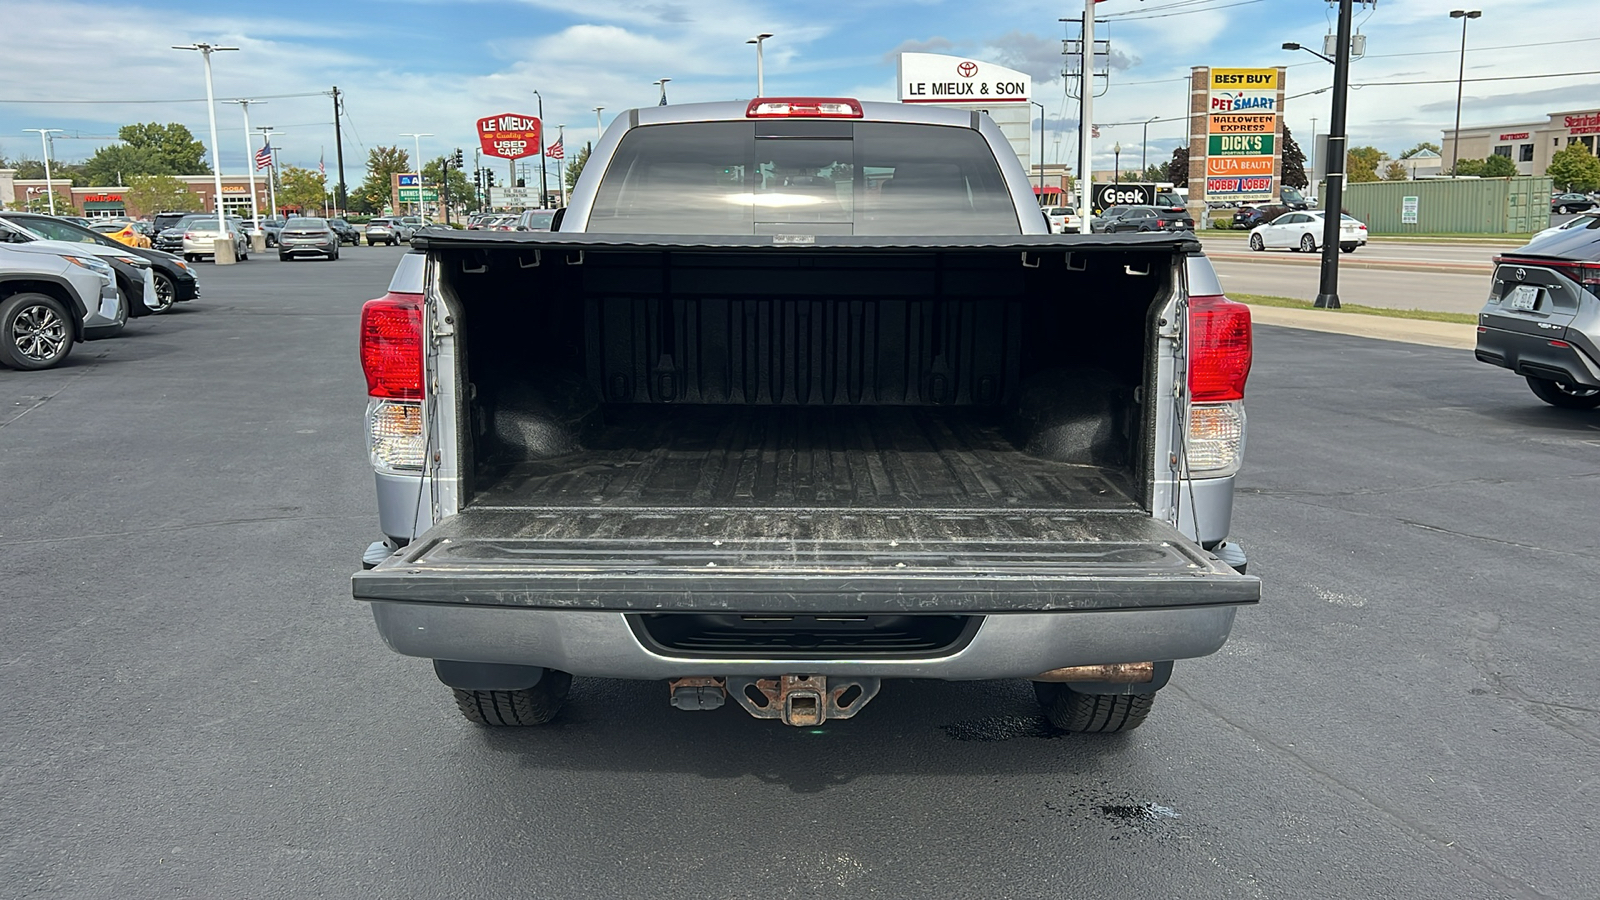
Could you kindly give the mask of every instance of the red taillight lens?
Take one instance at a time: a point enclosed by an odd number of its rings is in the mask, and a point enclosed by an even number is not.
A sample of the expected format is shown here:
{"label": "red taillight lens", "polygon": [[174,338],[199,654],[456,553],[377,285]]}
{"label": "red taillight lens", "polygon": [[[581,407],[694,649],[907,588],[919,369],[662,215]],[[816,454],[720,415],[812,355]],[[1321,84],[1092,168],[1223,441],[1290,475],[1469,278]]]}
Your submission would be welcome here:
{"label": "red taillight lens", "polygon": [[865,114],[858,100],[846,98],[781,97],[777,98],[759,98],[751,101],[747,107],[747,118],[787,117],[862,118]]}
{"label": "red taillight lens", "polygon": [[1192,403],[1242,400],[1253,357],[1250,308],[1220,295],[1190,297],[1189,312],[1189,385]]}
{"label": "red taillight lens", "polygon": [[371,397],[417,401],[423,398],[422,317],[420,295],[391,293],[368,302],[363,306],[360,336],[360,356]]}

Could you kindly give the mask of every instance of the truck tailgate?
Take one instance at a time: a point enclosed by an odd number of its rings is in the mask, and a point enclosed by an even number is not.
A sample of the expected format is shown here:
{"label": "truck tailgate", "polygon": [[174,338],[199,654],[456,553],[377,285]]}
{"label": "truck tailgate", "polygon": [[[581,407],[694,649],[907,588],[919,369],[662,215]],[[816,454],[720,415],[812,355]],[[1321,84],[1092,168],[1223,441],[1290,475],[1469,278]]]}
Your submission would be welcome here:
{"label": "truck tailgate", "polygon": [[616,611],[666,611],[916,613],[985,613],[1166,608],[1256,603],[1261,598],[1258,578],[1239,574],[1168,525],[1137,512],[1034,510],[777,509],[589,508],[469,509],[442,522],[375,568],[353,575],[353,595],[361,600]]}

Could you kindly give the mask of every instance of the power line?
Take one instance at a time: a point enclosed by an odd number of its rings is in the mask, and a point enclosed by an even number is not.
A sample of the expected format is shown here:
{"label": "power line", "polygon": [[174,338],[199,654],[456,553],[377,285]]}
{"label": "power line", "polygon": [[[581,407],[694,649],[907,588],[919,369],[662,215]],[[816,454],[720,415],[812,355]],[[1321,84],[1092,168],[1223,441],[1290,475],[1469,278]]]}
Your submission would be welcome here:
{"label": "power line", "polygon": [[[1202,6],[1184,9],[1178,9],[1179,3],[1168,7],[1159,7],[1144,11],[1133,11],[1117,14],[1107,14],[1103,19],[1124,22],[1171,17],[1203,12],[1207,12],[1264,2],[1264,0],[1236,0],[1236,2],[1215,6]],[[1174,9],[1175,11],[1161,12],[1165,9]]]}
{"label": "power line", "polygon": [[[162,100],[36,100],[32,99],[24,100],[0,98],[0,104],[93,104],[108,105],[141,104],[200,103],[206,102],[206,98],[193,98]],[[250,99],[280,99],[325,96],[330,92],[321,91],[317,92],[296,93],[277,95],[258,95]],[[222,101],[228,98],[217,98]]]}

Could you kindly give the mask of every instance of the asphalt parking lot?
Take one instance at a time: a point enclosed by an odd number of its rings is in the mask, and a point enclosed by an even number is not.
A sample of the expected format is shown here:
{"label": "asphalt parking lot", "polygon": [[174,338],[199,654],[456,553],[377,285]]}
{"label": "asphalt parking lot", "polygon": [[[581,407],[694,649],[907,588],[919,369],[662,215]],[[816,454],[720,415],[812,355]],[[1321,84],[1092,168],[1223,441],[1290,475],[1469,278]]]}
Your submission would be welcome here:
{"label": "asphalt parking lot", "polygon": [[1144,729],[1104,739],[1050,735],[1024,683],[890,682],[862,716],[808,732],[753,719],[734,708],[695,714],[670,709],[662,685],[579,679],[557,725],[523,732],[489,732],[462,722],[427,664],[388,651],[347,580],[377,530],[361,422],[366,397],[355,348],[360,303],[382,292],[400,250],[359,247],[332,261],[201,266],[202,299],[129,325],[121,338],[79,346],[59,370],[0,373],[0,667],[7,690],[0,694],[0,895],[23,897],[1039,897],[1591,898],[1599,881],[1600,697],[1594,608],[1600,553],[1593,522],[1600,494],[1600,414],[1549,409],[1510,373],[1474,362],[1469,352],[1261,326],[1249,392],[1250,442],[1234,522],[1265,595],[1217,656],[1180,665]]}

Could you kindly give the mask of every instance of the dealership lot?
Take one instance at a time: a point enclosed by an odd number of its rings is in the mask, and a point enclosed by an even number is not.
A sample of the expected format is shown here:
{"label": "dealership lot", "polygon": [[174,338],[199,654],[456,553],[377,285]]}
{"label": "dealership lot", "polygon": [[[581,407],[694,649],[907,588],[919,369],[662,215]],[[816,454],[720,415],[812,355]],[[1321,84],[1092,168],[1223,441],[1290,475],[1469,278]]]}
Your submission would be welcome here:
{"label": "dealership lot", "polygon": [[0,373],[0,584],[4,805],[0,807],[0,882],[11,896],[651,896],[1588,897],[1600,877],[1592,810],[1600,789],[1600,680],[1592,609],[1600,557],[1592,522],[1600,491],[1600,414],[1557,411],[1532,398],[1521,380],[1459,351],[1261,326],[1248,400],[1252,432],[1234,522],[1266,593],[1219,655],[1181,665],[1144,729],[1108,740],[1049,736],[1025,683],[890,682],[862,716],[808,732],[752,719],[734,708],[695,714],[669,709],[664,685],[579,679],[555,727],[491,733],[462,722],[427,665],[383,648],[347,580],[377,530],[361,420],[367,396],[355,354],[358,309],[382,290],[401,251],[364,247],[333,264],[250,263],[205,269],[202,299],[129,326],[118,340],[82,345],[59,370]]}

